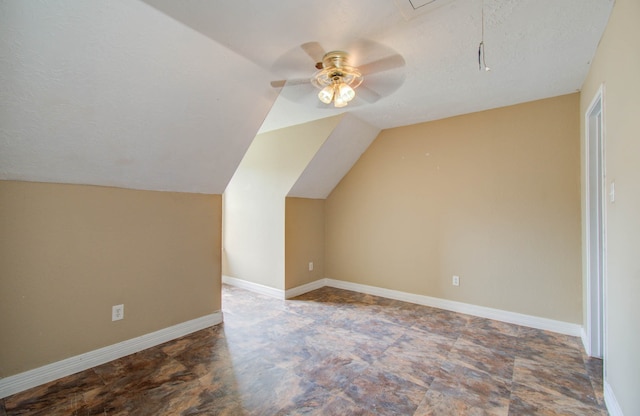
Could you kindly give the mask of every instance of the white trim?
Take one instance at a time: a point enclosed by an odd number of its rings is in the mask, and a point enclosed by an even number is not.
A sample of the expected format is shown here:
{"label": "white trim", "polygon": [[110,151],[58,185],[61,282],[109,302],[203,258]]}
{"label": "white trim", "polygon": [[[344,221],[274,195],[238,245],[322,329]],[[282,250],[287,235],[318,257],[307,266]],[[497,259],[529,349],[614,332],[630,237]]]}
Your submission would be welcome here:
{"label": "white trim", "polygon": [[583,327],[577,324],[528,315],[465,303],[432,297],[393,290],[327,278],[317,280],[311,283],[284,291],[255,283],[223,275],[221,279],[224,283],[255,292],[281,299],[288,299],[309,291],[314,290],[327,286],[369,294],[383,297],[452,311],[495,320],[564,334],[579,337],[583,335]]}
{"label": "white trim", "polygon": [[55,380],[114,360],[189,334],[218,324],[223,321],[222,312],[218,311],[214,313],[118,343],[82,354],[59,361],[15,375],[0,379],[0,398],[4,398],[17,393]]}
{"label": "white trim", "polygon": [[[214,313],[115,344],[8,377],[0,379],[0,399],[17,393],[108,362],[218,324],[223,321],[222,311]],[[325,278],[285,291],[227,276],[222,276],[223,283],[281,299],[294,297],[307,292],[327,286],[433,307],[530,327],[576,336],[582,336],[584,342],[584,331],[582,327],[575,324],[464,303],[361,284]],[[605,381],[605,400],[612,416],[623,416],[616,399],[609,385]]]}
{"label": "white trim", "polygon": [[614,394],[613,390],[607,381],[605,379],[604,384],[604,397],[606,406],[610,416],[624,416],[619,404]]}
{"label": "white trim", "polygon": [[326,279],[320,279],[313,282],[286,290],[277,289],[264,285],[225,275],[222,275],[222,282],[226,284],[268,296],[280,299],[289,299],[314,290],[327,286]]}
{"label": "white trim", "polygon": [[388,289],[331,279],[327,278],[325,283],[329,286],[379,296],[452,311],[514,324],[560,333],[573,336],[580,336],[582,327],[577,324],[528,315],[481,306],[443,299],[420,295]]}
{"label": "white trim", "polygon": [[320,279],[310,283],[292,288],[285,291],[285,299],[289,299],[303,294],[311,291],[319,289],[325,286],[327,286],[326,279]]}
{"label": "white trim", "polygon": [[260,284],[237,278],[225,275],[222,275],[222,283],[228,284],[237,287],[254,292],[268,296],[274,297],[280,299],[285,299],[285,293],[283,290],[274,288]]}
{"label": "white trim", "polygon": [[[586,305],[585,328],[585,337],[583,341],[587,355],[605,358],[606,340],[606,309],[607,239],[607,194],[606,171],[605,142],[605,86],[601,83],[584,114],[584,124],[585,128],[584,143],[584,186],[583,190],[585,211],[583,216],[585,235],[584,261],[585,267],[585,284],[586,290],[584,301]],[[590,216],[592,215],[590,181],[591,168],[590,164],[591,148],[590,139],[592,135],[590,124],[591,117],[598,106],[601,121],[599,149],[601,161],[599,182],[601,189],[602,197],[599,203],[600,217],[601,242],[602,264],[596,272],[601,271],[601,287],[592,287],[594,282],[591,267],[591,254],[592,225]],[[602,291],[598,297],[601,299],[601,305],[595,305],[601,308],[602,328],[592,328],[594,319],[593,300],[594,291]]]}
{"label": "white trim", "polygon": [[584,326],[581,328],[580,335],[581,341],[583,345],[583,347],[587,355],[591,357],[591,352],[590,347],[591,349],[591,344],[589,341],[585,327]]}

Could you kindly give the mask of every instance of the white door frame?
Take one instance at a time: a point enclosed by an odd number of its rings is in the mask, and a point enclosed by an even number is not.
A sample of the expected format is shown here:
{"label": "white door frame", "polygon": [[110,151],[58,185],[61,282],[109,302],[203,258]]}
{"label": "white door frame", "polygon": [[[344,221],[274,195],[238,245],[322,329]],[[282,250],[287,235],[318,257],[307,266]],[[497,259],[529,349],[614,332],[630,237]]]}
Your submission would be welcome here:
{"label": "white door frame", "polygon": [[604,138],[604,86],[601,84],[585,114],[585,167],[586,237],[586,282],[587,288],[585,301],[587,306],[586,339],[585,347],[589,356],[603,358],[605,348],[605,309],[606,253],[606,216]]}

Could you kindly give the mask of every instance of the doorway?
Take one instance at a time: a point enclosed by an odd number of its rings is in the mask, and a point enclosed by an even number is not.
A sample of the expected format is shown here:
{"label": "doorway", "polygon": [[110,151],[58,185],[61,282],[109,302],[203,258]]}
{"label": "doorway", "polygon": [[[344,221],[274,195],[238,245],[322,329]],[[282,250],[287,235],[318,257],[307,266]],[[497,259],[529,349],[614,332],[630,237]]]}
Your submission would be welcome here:
{"label": "doorway", "polygon": [[604,193],[605,185],[604,150],[603,88],[601,85],[585,115],[586,136],[585,140],[586,174],[586,227],[587,259],[586,263],[587,271],[587,327],[586,331],[587,339],[587,353],[593,357],[602,358],[604,350],[604,301],[605,279],[605,238]]}

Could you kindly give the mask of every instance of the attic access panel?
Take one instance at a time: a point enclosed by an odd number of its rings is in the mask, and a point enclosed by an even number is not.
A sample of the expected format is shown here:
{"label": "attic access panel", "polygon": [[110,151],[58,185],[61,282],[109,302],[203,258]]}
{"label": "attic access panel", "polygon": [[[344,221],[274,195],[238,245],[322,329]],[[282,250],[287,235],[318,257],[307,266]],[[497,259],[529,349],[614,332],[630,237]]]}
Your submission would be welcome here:
{"label": "attic access panel", "polygon": [[405,20],[409,20],[421,15],[432,11],[437,8],[453,2],[455,0],[395,0],[396,5],[399,9]]}

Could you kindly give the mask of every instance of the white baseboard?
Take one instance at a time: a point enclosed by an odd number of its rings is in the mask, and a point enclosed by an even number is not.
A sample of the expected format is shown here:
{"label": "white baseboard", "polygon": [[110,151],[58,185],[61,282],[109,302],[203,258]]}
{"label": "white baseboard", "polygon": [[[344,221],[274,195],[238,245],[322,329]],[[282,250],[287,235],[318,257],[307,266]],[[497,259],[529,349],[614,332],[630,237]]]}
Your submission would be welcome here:
{"label": "white baseboard", "polygon": [[383,297],[447,310],[524,326],[583,338],[584,343],[583,327],[581,325],[518,313],[454,301],[366,285],[327,278],[317,280],[313,282],[284,291],[259,284],[223,275],[221,280],[225,283],[248,290],[281,299],[288,299],[322,287],[327,286],[369,294]]}
{"label": "white baseboard", "polygon": [[301,295],[308,292],[319,289],[327,285],[326,283],[326,279],[323,278],[307,284],[295,287],[296,288],[289,289],[285,291],[285,298],[288,299]]}
{"label": "white baseboard", "polygon": [[586,331],[584,327],[582,327],[580,331],[580,336],[582,343],[584,349],[587,355],[587,356],[591,356],[591,345],[588,339]]}
{"label": "white baseboard", "polygon": [[218,311],[214,313],[118,343],[59,361],[28,371],[0,379],[0,399],[17,393],[55,380],[114,360],[172,340],[221,323],[223,319],[222,312]]}
{"label": "white baseboard", "polygon": [[[360,284],[326,278],[293,288],[285,291],[227,276],[221,276],[224,283],[280,299],[290,298],[326,286],[344,289],[447,310],[524,326],[580,337],[585,341],[584,331],[580,325],[459,302]],[[50,364],[12,376],[0,379],[0,399],[28,389],[120,358],[223,322],[222,312],[218,311],[212,314],[109,346]],[[611,416],[624,416],[609,385],[605,381],[605,400]]]}
{"label": "white baseboard", "polygon": [[222,277],[222,282],[226,284],[268,296],[280,299],[289,299],[322,287],[327,286],[326,279],[320,279],[313,282],[286,290],[277,289],[245,280],[224,275]]}
{"label": "white baseboard", "polygon": [[222,275],[222,283],[226,284],[268,296],[274,297],[280,299],[285,299],[285,293],[283,290],[274,288],[260,284],[237,278],[225,275]]}
{"label": "white baseboard", "polygon": [[495,320],[564,334],[574,336],[580,336],[582,328],[581,325],[539,317],[470,304],[399,291],[343,281],[326,278],[326,285],[329,286],[383,297],[442,309]]}
{"label": "white baseboard", "polygon": [[604,384],[604,397],[606,406],[610,416],[624,416],[622,411],[612,389],[608,382],[605,379]]}

